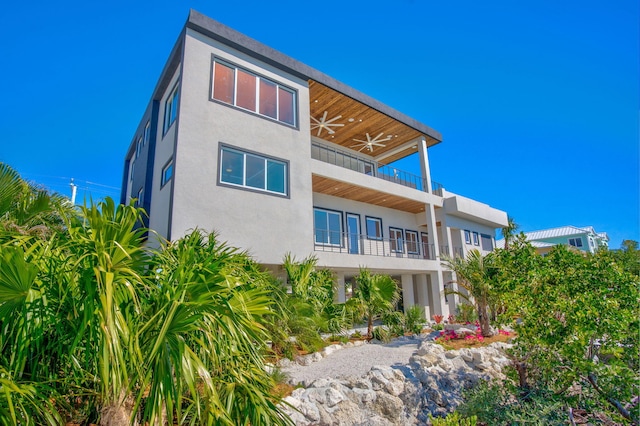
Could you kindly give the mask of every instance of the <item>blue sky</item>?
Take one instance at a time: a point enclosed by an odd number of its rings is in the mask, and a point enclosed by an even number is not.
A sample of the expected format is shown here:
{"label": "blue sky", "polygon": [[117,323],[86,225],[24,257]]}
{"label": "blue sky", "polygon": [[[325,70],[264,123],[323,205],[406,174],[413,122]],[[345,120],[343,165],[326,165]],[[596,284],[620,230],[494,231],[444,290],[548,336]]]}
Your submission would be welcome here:
{"label": "blue sky", "polygon": [[[0,15],[0,50],[4,64],[0,68],[4,102],[0,103],[0,158],[24,176],[69,195],[69,179],[73,177],[80,188],[79,197],[119,196],[124,155],[165,62],[191,7],[371,96],[443,133],[444,142],[430,149],[431,177],[453,192],[484,202],[511,214],[525,231],[566,225],[591,226],[610,235],[612,248],[618,248],[622,239],[639,239],[639,8],[637,0],[596,1],[550,0],[522,1],[428,1],[424,0],[295,2],[119,1],[105,2],[8,2]],[[416,167],[409,160],[406,168]]]}

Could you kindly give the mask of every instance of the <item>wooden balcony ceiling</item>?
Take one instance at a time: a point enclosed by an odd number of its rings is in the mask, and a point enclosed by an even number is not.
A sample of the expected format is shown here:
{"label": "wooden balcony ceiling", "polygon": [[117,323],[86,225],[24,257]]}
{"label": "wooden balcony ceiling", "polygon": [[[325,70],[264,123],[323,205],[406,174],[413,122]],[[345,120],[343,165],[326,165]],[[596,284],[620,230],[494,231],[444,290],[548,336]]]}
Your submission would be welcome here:
{"label": "wooden balcony ceiling", "polygon": [[[323,126],[317,127],[318,123],[311,119],[311,135],[370,156],[383,164],[387,164],[418,151],[416,143],[410,143],[420,136],[425,137],[428,146],[436,145],[439,141],[418,131],[411,127],[339,92],[329,88],[313,80],[309,80],[310,100],[310,115],[318,121],[328,123]],[[379,141],[379,145],[374,144],[368,146],[353,139],[364,141],[372,140]]]}
{"label": "wooden balcony ceiling", "polygon": [[420,202],[395,195],[389,194],[372,189],[345,183],[334,179],[313,175],[312,178],[312,184],[313,192],[334,196],[402,211],[413,213],[419,213],[424,211],[425,205]]}

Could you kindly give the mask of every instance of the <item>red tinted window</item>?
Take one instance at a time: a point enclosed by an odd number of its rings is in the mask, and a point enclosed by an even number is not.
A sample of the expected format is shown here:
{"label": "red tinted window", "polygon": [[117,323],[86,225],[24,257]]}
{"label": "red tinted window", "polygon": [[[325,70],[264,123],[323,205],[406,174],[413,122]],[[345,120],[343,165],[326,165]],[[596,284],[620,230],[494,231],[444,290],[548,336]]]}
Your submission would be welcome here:
{"label": "red tinted window", "polygon": [[222,64],[216,62],[214,66],[214,77],[213,98],[228,103],[233,104],[234,82],[234,69]]}
{"label": "red tinted window", "polygon": [[239,69],[237,71],[237,92],[236,105],[243,108],[253,111],[256,111],[256,77],[253,75]]}

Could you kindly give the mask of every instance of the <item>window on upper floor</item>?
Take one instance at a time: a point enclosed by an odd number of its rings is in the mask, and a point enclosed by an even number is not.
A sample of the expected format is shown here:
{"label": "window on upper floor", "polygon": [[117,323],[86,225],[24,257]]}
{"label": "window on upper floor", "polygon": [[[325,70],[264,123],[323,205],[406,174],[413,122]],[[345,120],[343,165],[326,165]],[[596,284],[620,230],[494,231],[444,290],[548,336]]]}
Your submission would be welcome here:
{"label": "window on upper floor", "polygon": [[135,205],[136,207],[140,207],[143,205],[144,187],[140,188],[137,194]]}
{"label": "window on upper floor", "polygon": [[143,138],[141,135],[138,139],[136,146],[136,151],[135,156],[136,160],[140,155],[142,151],[143,143]]}
{"label": "window on upper floor", "polygon": [[382,219],[378,218],[366,216],[366,231],[368,239],[379,240],[383,239],[382,228]]}
{"label": "window on upper floor", "polygon": [[491,236],[486,234],[481,234],[481,242],[482,250],[487,251],[492,251],[493,249],[493,240]]}
{"label": "window on upper floor", "polygon": [[143,135],[144,137],[143,141],[143,145],[147,145],[148,144],[150,140],[151,132],[150,121],[147,121],[146,125],[145,126]]}
{"label": "window on upper floor", "polygon": [[389,234],[390,248],[391,252],[398,253],[404,253],[404,244],[403,231],[402,229],[390,227],[389,230]]}
{"label": "window on upper floor", "polygon": [[172,178],[173,174],[173,160],[171,159],[164,167],[162,171],[161,182],[161,188]]}
{"label": "window on upper floor", "polygon": [[570,238],[569,241],[569,245],[575,247],[583,247],[583,245],[582,238],[578,237],[576,238]]}
{"label": "window on upper floor", "polygon": [[405,234],[407,248],[407,252],[410,254],[420,254],[418,240],[418,235],[417,231],[413,231],[407,230],[406,229]]}
{"label": "window on upper floor", "polygon": [[295,91],[276,82],[215,58],[213,63],[212,92],[212,99],[241,108],[292,126],[296,126],[296,95]]}
{"label": "window on upper floor", "polygon": [[468,230],[464,230],[465,243],[467,244],[471,244],[471,232]]}
{"label": "window on upper floor", "polygon": [[167,99],[165,103],[164,120],[164,127],[163,133],[166,133],[176,119],[177,115],[178,106],[179,100],[179,84],[176,84],[170,95]]}
{"label": "window on upper floor", "polygon": [[478,232],[473,232],[473,241],[474,245],[479,246],[480,244],[479,240],[479,236]]}
{"label": "window on upper floor", "polygon": [[280,195],[288,195],[288,163],[285,161],[225,146],[221,146],[220,151],[220,160],[219,183]]}
{"label": "window on upper floor", "polygon": [[314,227],[315,243],[326,245],[341,246],[342,236],[342,212],[335,211],[318,208],[314,208]]}

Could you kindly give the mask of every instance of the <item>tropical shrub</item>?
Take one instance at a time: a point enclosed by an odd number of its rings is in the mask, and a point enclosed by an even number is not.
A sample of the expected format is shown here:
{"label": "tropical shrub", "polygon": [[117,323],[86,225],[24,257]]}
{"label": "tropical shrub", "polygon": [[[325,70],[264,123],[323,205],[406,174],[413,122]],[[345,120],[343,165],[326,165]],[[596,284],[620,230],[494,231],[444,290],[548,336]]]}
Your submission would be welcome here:
{"label": "tropical shrub", "polygon": [[414,305],[406,310],[404,317],[404,330],[406,333],[419,334],[422,332],[423,327],[426,323],[424,309],[418,305]]}
{"label": "tropical shrub", "polygon": [[353,296],[347,303],[348,309],[367,321],[367,337],[371,339],[373,328],[373,321],[379,318],[386,313],[394,310],[400,296],[400,292],[396,283],[390,276],[386,275],[373,274],[365,268],[361,268],[359,274],[356,278],[356,288],[354,289]]}

